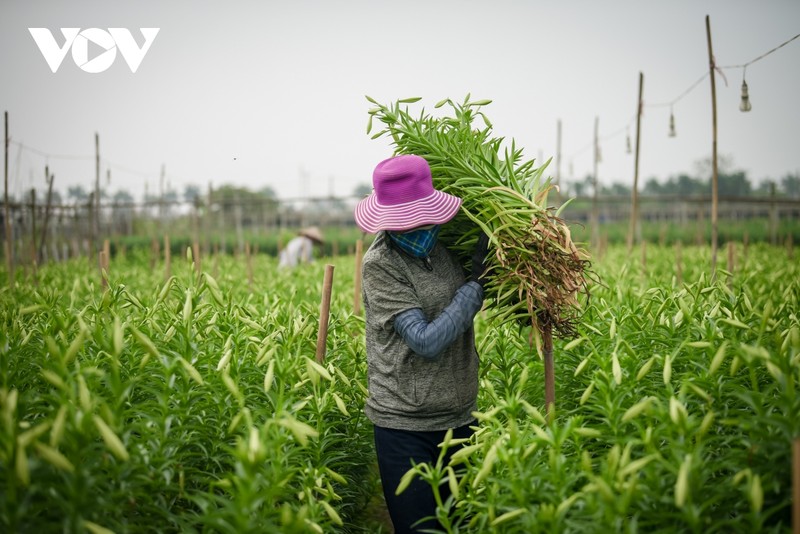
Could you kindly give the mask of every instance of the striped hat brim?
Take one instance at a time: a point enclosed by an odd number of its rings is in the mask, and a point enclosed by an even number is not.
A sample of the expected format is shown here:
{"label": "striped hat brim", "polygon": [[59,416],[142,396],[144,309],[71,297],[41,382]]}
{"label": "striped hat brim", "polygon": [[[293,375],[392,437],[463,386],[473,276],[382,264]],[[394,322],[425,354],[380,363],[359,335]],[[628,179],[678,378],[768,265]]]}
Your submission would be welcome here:
{"label": "striped hat brim", "polygon": [[451,220],[458,213],[462,199],[435,189],[432,194],[424,198],[404,203],[392,205],[380,205],[374,192],[357,204],[354,212],[355,222],[364,231],[368,233],[375,233],[382,230],[399,231],[405,231],[421,226],[433,224],[442,224]]}

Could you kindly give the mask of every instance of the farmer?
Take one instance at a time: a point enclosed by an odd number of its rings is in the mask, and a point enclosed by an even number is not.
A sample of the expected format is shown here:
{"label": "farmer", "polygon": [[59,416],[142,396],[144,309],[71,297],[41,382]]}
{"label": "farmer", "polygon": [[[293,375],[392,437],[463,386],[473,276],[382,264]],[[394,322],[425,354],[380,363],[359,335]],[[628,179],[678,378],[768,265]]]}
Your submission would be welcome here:
{"label": "farmer", "polygon": [[284,249],[280,252],[279,259],[279,267],[294,267],[301,263],[309,263],[313,261],[313,251],[314,245],[320,246],[324,244],[324,239],[318,228],[313,226],[301,229],[296,237],[289,241]]}
{"label": "farmer", "polygon": [[[473,319],[482,306],[487,239],[482,235],[474,254],[472,272],[469,280],[453,253],[436,240],[441,225],[449,221],[460,211],[461,199],[433,188],[431,172],[426,159],[413,155],[403,155],[380,161],[373,173],[374,191],[355,207],[355,221],[363,231],[378,234],[363,258],[363,291],[369,394],[364,412],[374,425],[374,435],[378,464],[388,511],[397,534],[420,531],[437,527],[439,522],[429,519],[435,515],[436,505],[431,486],[417,477],[399,496],[395,491],[401,478],[413,465],[425,462],[435,464],[441,452],[439,447],[448,429],[453,429],[453,438],[467,438],[474,432],[479,360],[475,347]],[[447,499],[447,485],[442,485],[443,501]],[[449,449],[445,464],[457,448]]]}

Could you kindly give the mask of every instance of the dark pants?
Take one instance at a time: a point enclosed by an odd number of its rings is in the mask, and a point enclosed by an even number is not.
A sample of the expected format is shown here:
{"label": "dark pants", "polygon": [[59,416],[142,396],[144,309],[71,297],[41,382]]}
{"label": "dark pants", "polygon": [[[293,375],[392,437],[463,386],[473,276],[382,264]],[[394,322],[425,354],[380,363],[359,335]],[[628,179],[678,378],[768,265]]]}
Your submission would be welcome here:
{"label": "dark pants", "polygon": [[[434,519],[429,519],[422,523],[416,524],[421,519],[435,516],[436,504],[432,489],[429,484],[418,477],[399,495],[395,495],[395,491],[402,477],[412,466],[412,461],[417,464],[428,463],[435,465],[441,451],[438,446],[444,439],[446,431],[419,432],[391,429],[375,426],[374,431],[377,459],[386,503],[396,534],[403,534],[438,528],[440,524]],[[453,429],[453,438],[467,438],[475,432],[468,425]],[[444,484],[439,488],[443,504],[450,495],[449,484]],[[444,465],[448,464],[451,455],[461,447],[452,445],[445,454]]]}

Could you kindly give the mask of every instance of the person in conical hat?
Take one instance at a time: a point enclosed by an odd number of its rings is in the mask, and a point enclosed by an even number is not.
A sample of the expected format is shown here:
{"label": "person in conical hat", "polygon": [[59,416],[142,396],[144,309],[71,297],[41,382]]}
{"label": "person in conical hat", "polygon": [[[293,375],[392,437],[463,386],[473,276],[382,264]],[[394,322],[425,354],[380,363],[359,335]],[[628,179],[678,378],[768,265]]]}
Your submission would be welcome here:
{"label": "person in conical hat", "polygon": [[279,267],[284,268],[294,267],[302,263],[309,263],[314,261],[314,246],[320,246],[324,244],[324,238],[320,230],[315,226],[304,228],[298,231],[298,235],[288,242],[285,248],[280,252],[279,259]]}
{"label": "person in conical hat", "polygon": [[[379,162],[373,173],[373,192],[357,204],[354,214],[355,222],[363,231],[377,235],[364,256],[362,266],[362,291],[365,313],[365,329],[368,370],[368,396],[364,411],[374,426],[374,436],[379,469],[388,510],[396,533],[419,532],[440,527],[435,518],[436,502],[430,485],[416,477],[398,496],[396,490],[402,477],[413,465],[426,462],[435,464],[441,452],[439,445],[450,428],[454,438],[467,438],[474,432],[477,404],[479,359],[475,346],[473,319],[483,304],[488,239],[484,234],[479,240],[469,273],[459,262],[456,256],[437,240],[440,226],[453,219],[461,208],[461,199],[434,188],[430,167],[425,159],[416,155],[401,155]],[[445,484],[439,488],[443,501],[447,499]],[[458,446],[448,449],[447,457],[457,450]]]}

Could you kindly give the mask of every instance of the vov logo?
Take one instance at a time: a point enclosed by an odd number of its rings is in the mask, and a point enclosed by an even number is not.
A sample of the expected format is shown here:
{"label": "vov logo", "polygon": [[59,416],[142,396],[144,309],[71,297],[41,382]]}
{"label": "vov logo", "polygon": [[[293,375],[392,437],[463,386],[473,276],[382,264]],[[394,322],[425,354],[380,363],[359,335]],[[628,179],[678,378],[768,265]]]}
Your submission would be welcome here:
{"label": "vov logo", "polygon": [[[127,28],[108,28],[108,31],[97,28],[89,28],[82,30],[78,28],[61,28],[60,30],[64,38],[64,46],[59,46],[50,30],[46,28],[28,28],[52,72],[56,73],[70,48],[75,65],[87,73],[102,73],[114,63],[118,49],[132,72],[136,72],[160,29],[156,28],[141,28],[140,31],[144,37],[144,43],[140,48]],[[90,42],[100,51],[90,58]]]}

